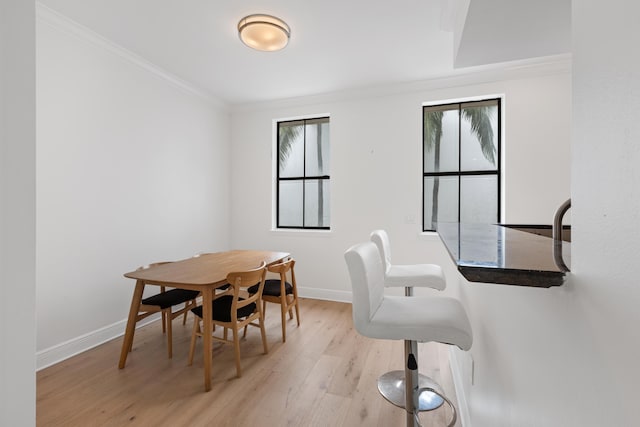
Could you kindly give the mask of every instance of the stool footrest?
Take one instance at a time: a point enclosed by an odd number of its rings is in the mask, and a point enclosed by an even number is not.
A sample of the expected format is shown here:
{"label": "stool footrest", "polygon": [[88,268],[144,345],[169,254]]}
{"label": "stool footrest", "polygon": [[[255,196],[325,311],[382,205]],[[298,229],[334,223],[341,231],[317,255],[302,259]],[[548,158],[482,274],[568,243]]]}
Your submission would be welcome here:
{"label": "stool footrest", "polygon": [[[378,378],[378,389],[381,395],[391,403],[398,407],[405,408],[405,371],[389,371]],[[444,402],[442,387],[426,375],[419,374],[419,380],[418,389],[429,389],[422,392],[419,397],[419,411],[429,411],[439,408]]]}
{"label": "stool footrest", "polygon": [[[417,417],[419,412],[435,410],[442,406],[445,401],[451,409],[451,417],[447,425],[449,427],[454,426],[457,419],[457,412],[454,405],[445,395],[440,385],[430,378],[422,374],[418,374],[418,380],[419,384],[416,390],[419,406],[413,414],[407,414],[412,422],[407,424],[421,426]],[[378,389],[381,395],[391,403],[400,408],[406,409],[405,401],[405,371],[389,371],[378,378]]]}

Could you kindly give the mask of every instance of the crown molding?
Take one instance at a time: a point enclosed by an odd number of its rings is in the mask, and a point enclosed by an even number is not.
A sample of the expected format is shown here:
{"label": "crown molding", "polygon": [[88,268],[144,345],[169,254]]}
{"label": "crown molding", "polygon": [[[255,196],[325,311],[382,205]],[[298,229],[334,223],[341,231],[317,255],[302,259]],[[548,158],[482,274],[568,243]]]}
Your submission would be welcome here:
{"label": "crown molding", "polygon": [[198,87],[180,78],[147,60],[139,55],[128,50],[62,14],[50,8],[39,2],[36,2],[36,22],[46,24],[58,30],[74,36],[95,46],[103,49],[161,78],[175,87],[189,94],[194,95],[205,101],[213,107],[222,110],[228,110],[228,105],[205,90]]}
{"label": "crown molding", "polygon": [[204,90],[178,77],[136,54],[120,46],[60,13],[36,1],[36,17],[38,22],[44,23],[100,47],[161,78],[178,88],[204,100],[215,108],[233,113],[257,111],[270,109],[300,107],[325,103],[347,101],[444,89],[518,79],[571,72],[571,54],[566,54],[472,67],[454,69],[449,74],[433,76],[419,81],[385,84],[289,98],[248,103],[230,104],[223,101]]}
{"label": "crown molding", "polygon": [[474,85],[559,74],[571,74],[572,54],[559,55],[502,63],[457,69],[448,74],[436,76],[423,80],[366,87],[312,95],[252,103],[230,105],[230,112],[235,113],[258,111],[272,109],[298,107],[337,102],[351,101],[372,98],[446,89],[464,86]]}

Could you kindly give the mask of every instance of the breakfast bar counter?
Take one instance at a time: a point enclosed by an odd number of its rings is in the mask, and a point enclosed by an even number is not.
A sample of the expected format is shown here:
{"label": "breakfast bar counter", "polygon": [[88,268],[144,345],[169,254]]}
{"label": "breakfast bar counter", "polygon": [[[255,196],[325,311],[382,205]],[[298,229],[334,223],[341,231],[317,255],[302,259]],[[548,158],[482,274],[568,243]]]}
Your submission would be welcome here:
{"label": "breakfast bar counter", "polygon": [[440,237],[461,274],[470,282],[478,282],[538,287],[560,286],[564,283],[570,262],[570,243],[565,241],[554,244],[554,240],[539,233],[535,227],[511,226],[498,224],[438,223],[437,230]]}

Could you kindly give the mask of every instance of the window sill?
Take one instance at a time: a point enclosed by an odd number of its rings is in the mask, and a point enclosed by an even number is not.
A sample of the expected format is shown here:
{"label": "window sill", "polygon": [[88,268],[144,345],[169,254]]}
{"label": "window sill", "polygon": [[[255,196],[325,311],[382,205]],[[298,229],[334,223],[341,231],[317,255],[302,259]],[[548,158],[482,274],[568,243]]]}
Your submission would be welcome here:
{"label": "window sill", "polygon": [[274,228],[270,230],[271,235],[281,236],[314,237],[318,237],[327,238],[331,236],[332,230],[303,229],[282,229]]}
{"label": "window sill", "polygon": [[422,231],[418,233],[418,236],[419,240],[430,241],[437,241],[441,240],[439,234],[435,231]]}

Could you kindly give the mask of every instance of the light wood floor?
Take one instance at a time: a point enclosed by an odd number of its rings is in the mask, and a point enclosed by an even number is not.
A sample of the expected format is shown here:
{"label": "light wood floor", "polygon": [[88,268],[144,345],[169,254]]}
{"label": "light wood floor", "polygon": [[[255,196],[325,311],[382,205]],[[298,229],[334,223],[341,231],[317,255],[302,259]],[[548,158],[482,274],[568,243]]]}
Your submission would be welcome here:
{"label": "light wood floor", "polygon": [[[251,327],[241,345],[242,378],[235,377],[232,345],[214,344],[211,392],[204,393],[201,341],[197,345],[194,366],[187,366],[192,314],[184,327],[177,318],[174,322],[174,353],[172,361],[166,357],[166,340],[157,321],[136,331],[133,349],[123,370],[117,368],[122,338],[111,341],[37,373],[37,426],[386,426],[401,426],[405,424],[405,411],[387,402],[377,391],[376,380],[379,375],[390,370],[402,369],[403,345],[401,341],[372,340],[359,335],[353,328],[350,304],[301,299],[301,327],[297,327],[294,320],[288,320],[286,343],[282,344],[279,312],[277,305],[267,305],[266,321],[269,354],[263,356],[259,330]],[[420,372],[431,377],[441,384],[449,398],[456,402],[449,366],[447,345],[419,344]],[[449,416],[449,410],[444,407],[421,415],[422,426],[443,426]]]}

